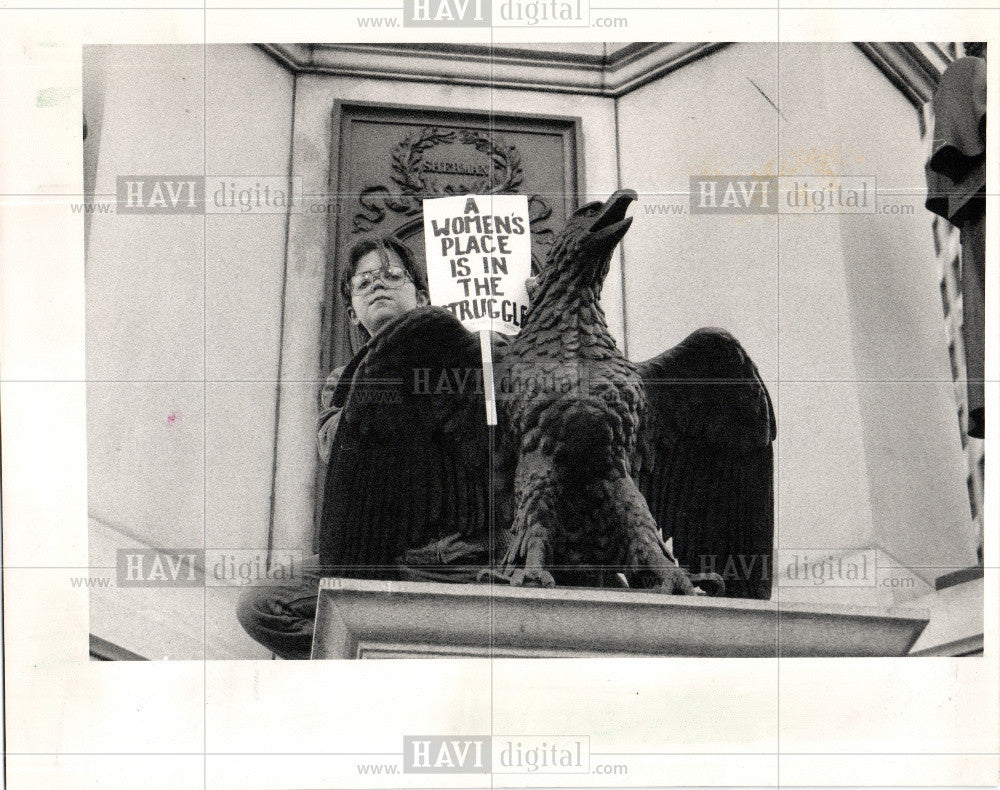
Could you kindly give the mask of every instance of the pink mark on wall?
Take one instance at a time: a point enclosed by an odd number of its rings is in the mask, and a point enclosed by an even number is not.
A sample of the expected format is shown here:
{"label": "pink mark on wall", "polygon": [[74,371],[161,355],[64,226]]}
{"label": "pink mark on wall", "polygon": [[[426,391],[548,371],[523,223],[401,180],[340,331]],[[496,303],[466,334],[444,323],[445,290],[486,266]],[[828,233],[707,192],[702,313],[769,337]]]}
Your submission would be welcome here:
{"label": "pink mark on wall", "polygon": [[166,420],[168,425],[172,425],[176,423],[179,418],[179,412],[171,411],[167,416]]}

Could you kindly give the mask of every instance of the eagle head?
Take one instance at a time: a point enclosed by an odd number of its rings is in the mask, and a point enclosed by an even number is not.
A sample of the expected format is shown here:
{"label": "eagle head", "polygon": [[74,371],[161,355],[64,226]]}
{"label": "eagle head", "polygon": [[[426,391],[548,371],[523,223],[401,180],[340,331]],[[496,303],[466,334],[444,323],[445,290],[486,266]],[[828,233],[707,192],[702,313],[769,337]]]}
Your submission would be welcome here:
{"label": "eagle head", "polygon": [[598,295],[609,268],[613,251],[629,229],[632,219],[625,216],[630,203],[638,198],[636,192],[629,189],[617,190],[606,202],[591,202],[577,209],[568,220],[564,229],[552,246],[537,276],[528,282],[529,295],[533,303],[549,280],[574,280],[578,285],[593,288]]}

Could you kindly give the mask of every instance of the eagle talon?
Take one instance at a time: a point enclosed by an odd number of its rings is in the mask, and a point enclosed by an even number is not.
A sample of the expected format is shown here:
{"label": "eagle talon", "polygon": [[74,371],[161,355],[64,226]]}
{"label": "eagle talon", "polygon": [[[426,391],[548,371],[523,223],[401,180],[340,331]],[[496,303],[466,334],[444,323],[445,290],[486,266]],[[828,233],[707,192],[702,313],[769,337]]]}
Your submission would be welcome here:
{"label": "eagle talon", "polygon": [[659,578],[650,588],[654,591],[662,594],[683,595],[696,595],[703,594],[692,583],[687,572],[679,568],[673,567],[658,574]]}
{"label": "eagle talon", "polygon": [[553,576],[547,571],[541,568],[514,568],[501,570],[485,569],[479,572],[478,581],[483,582],[505,582],[513,587],[534,587],[551,588],[556,586]]}
{"label": "eagle talon", "polygon": [[688,573],[688,577],[690,581],[694,586],[696,590],[696,594],[706,595],[710,597],[719,597],[724,595],[725,591],[725,583],[722,577],[716,573],[704,573],[698,574]]}
{"label": "eagle talon", "polygon": [[553,588],[556,586],[554,578],[550,573],[542,568],[533,568],[529,569],[525,569],[521,571],[522,577],[520,584],[526,586],[548,588]]}

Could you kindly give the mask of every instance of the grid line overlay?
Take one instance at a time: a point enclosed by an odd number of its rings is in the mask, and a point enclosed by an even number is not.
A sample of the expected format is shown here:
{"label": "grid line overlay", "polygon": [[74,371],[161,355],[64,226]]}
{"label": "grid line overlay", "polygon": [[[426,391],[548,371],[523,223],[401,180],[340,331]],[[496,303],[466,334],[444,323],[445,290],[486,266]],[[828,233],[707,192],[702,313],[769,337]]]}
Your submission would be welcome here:
{"label": "grid line overlay", "polygon": [[[203,300],[203,369],[204,380],[202,394],[203,416],[202,434],[203,440],[202,470],[203,474],[202,490],[203,496],[203,546],[209,546],[207,524],[208,516],[208,355],[208,213],[203,211],[203,282],[202,286]],[[208,697],[207,693],[208,651],[208,584],[203,586],[203,640],[202,651],[203,673],[202,677],[203,705],[203,748],[205,752],[203,760],[204,788],[208,790]],[[203,177],[208,177],[208,62],[207,9],[203,14],[202,66],[203,70]]]}
{"label": "grid line overlay", "polygon": [[[282,385],[290,383],[321,384],[323,380],[287,379],[282,377],[282,360],[286,278],[291,254],[291,214],[286,215],[281,294],[281,332],[278,339],[278,378],[244,379],[213,378],[209,376],[208,353],[209,312],[208,303],[208,215],[203,213],[202,312],[203,376],[199,379],[90,379],[5,379],[3,384],[105,383],[128,384],[172,384],[185,383],[202,385],[202,510],[204,547],[209,545],[207,523],[209,516],[208,491],[209,486],[208,407],[209,384],[274,383],[276,390],[274,425],[275,443],[271,474],[271,506],[267,550],[270,557],[274,541],[274,523],[275,477],[277,473],[277,441]],[[599,751],[591,751],[591,755],[611,758],[629,756],[660,757],[701,756],[708,758],[712,755],[742,757],[774,755],[776,785],[781,787],[781,756],[928,756],[995,757],[999,752],[854,752],[848,751],[798,752],[781,750],[781,591],[775,588],[778,624],[776,631],[777,651],[775,667],[778,698],[776,728],[776,748],[774,752],[743,752]],[[203,114],[202,127],[203,176],[208,177],[208,67],[207,58],[209,45],[208,36],[209,13],[213,11],[266,10],[322,12],[327,11],[401,11],[401,5],[371,6],[332,5],[324,8],[304,6],[213,6],[206,0],[199,6],[134,6],[126,9],[118,6],[75,6],[72,10],[128,10],[137,12],[159,10],[173,11],[198,10],[203,12],[202,69]],[[203,779],[205,789],[209,788],[208,765],[210,756],[260,756],[260,752],[238,752],[208,751],[209,702],[207,694],[208,654],[208,585],[203,586],[202,660],[203,752],[57,752],[9,752],[13,756],[44,756],[56,754],[64,756],[171,756],[183,757],[203,756]],[[777,376],[774,381],[776,405],[780,403],[782,383],[896,383],[907,384],[922,383],[952,385],[952,379],[812,379],[786,378],[781,375],[781,302],[779,297],[776,310]],[[776,26],[776,70],[779,107],[781,100],[781,10],[805,10],[778,0],[775,5],[749,6],[717,6],[712,9],[696,6],[672,6],[669,11],[690,10],[704,13],[709,10],[759,10],[774,11]],[[353,756],[398,757],[402,752],[275,752],[265,753],[274,756]],[[294,176],[295,106],[298,88],[293,74],[288,167],[289,179]],[[4,570],[58,569],[88,571],[113,569],[115,566],[43,566],[5,565]],[[496,735],[494,718],[495,704],[494,656],[490,654],[490,736]],[[781,292],[781,213],[776,217],[777,255],[775,263],[777,293]],[[599,5],[590,8],[603,11],[639,11],[652,12],[667,10],[656,6],[631,6]],[[627,306],[625,300],[625,260],[622,252],[622,274],[623,346],[627,354]],[[622,169],[618,147],[618,98],[613,98],[616,140],[616,174],[620,188]],[[493,464],[491,458],[489,500],[491,533],[498,527],[494,522]],[[781,526],[780,497],[776,496],[774,505],[775,537],[778,545]],[[817,10],[884,11],[882,7],[826,6]],[[780,444],[775,449],[775,488],[780,490]],[[781,173],[781,117],[776,120],[778,169]],[[492,135],[495,109],[495,88],[491,86],[489,126]],[[687,197],[687,192],[646,192],[643,196]],[[491,595],[490,620],[490,653],[494,650],[494,614]],[[905,6],[898,9],[937,12],[946,7]],[[949,11],[973,10],[977,11],[992,10],[979,6],[946,6]],[[59,6],[31,6],[31,10],[71,10]],[[40,197],[36,194],[4,193],[1,197]],[[884,194],[916,194],[918,190],[898,189]],[[331,196],[338,200],[357,196],[348,191]],[[577,157],[584,157],[583,140],[578,140]],[[25,11],[15,6],[0,9],[0,20],[4,11]],[[490,430],[490,454],[494,452],[494,433]],[[494,50],[494,30],[491,26],[489,47]],[[490,773],[490,788],[497,787],[495,775]],[[77,195],[57,194],[48,197],[87,197]],[[986,565],[987,571],[1000,569],[998,565]],[[986,378],[987,385],[997,383],[997,379]],[[314,194],[307,197],[331,197],[323,194]],[[996,197],[997,192],[989,192],[988,197]],[[495,65],[491,56],[491,73]],[[550,193],[554,196],[564,196],[560,193]],[[918,566],[929,569],[937,566]]]}

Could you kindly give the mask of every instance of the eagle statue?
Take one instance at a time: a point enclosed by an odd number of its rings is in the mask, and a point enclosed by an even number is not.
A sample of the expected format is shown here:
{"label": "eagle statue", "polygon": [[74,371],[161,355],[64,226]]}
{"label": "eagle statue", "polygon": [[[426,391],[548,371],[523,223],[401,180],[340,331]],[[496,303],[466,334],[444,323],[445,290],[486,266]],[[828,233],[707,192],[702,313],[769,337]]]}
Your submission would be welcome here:
{"label": "eagle statue", "polygon": [[485,425],[478,338],[446,310],[426,306],[398,318],[358,352],[342,376],[333,400],[343,408],[327,475],[320,535],[320,563],[342,575],[501,581],[516,585],[630,586],[677,594],[704,593],[763,599],[770,597],[773,530],[773,443],[777,427],[768,392],[755,366],[737,340],[721,329],[700,329],[658,356],[639,364],[627,360],[608,330],[599,295],[614,251],[631,226],[626,212],[636,193],[621,189],[605,202],[585,204],[572,215],[528,286],[530,306],[517,336],[493,344],[499,421],[494,433]]}

